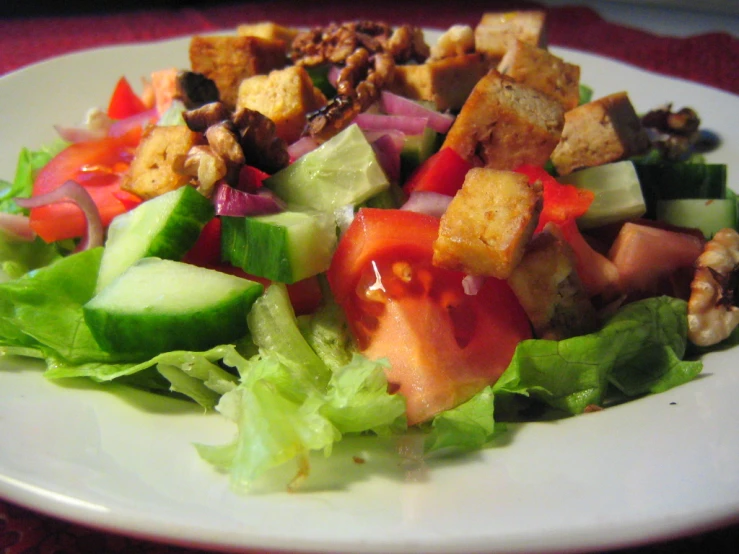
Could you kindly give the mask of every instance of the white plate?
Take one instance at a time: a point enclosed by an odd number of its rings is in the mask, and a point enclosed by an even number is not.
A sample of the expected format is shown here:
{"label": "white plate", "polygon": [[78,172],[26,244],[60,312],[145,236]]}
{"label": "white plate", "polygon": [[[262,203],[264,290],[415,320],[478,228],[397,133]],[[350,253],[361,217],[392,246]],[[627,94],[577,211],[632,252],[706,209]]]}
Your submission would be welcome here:
{"label": "white plate", "polygon": [[[154,398],[143,393],[107,392],[83,385],[61,386],[43,380],[40,365],[23,360],[4,360],[0,374],[0,496],[34,509],[96,527],[152,539],[217,549],[260,548],[321,551],[396,552],[515,552],[580,550],[636,544],[706,529],[739,518],[739,371],[736,351],[708,355],[703,376],[682,387],[607,410],[556,422],[529,424],[511,430],[505,445],[456,460],[435,462],[419,468],[400,465],[396,460],[370,453],[360,441],[343,444],[331,462],[318,466],[310,490],[295,494],[283,492],[239,496],[229,490],[227,480],[198,458],[191,442],[221,443],[230,438],[233,429],[218,416],[205,416],[187,403]],[[187,39],[159,43],[108,48],[60,57],[0,78],[0,97],[3,101],[0,175],[10,179],[20,146],[40,146],[54,137],[52,125],[78,122],[89,107],[105,103],[116,79],[123,73],[133,81],[157,68],[187,65]],[[669,101],[698,108],[706,127],[717,131],[726,142],[710,159],[739,168],[739,103],[735,95],[652,74],[604,58],[556,48],[561,56],[582,66],[583,78],[600,95],[627,89],[637,109],[643,111]],[[366,458],[364,465],[353,461],[354,454]]]}

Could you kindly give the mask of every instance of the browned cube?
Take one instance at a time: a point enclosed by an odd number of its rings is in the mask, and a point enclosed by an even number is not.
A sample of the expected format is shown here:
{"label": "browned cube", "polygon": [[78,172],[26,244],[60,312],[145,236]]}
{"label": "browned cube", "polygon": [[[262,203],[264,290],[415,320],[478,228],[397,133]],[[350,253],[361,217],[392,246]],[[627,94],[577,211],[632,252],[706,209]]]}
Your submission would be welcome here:
{"label": "browned cube", "polygon": [[203,142],[202,134],[193,132],[184,125],[176,126],[152,126],[147,129],[137,149],[128,171],[122,181],[121,188],[133,193],[142,198],[149,199],[186,185],[190,183],[191,178],[183,172],[183,166],[186,156],[192,147]]}
{"label": "browned cube", "polygon": [[202,74],[214,81],[219,91],[221,100],[230,108],[235,107],[240,82],[245,78],[255,75],[268,73],[272,70],[284,67],[287,61],[284,41],[271,40],[253,36],[196,36],[191,39],[189,54],[192,70]]}
{"label": "browned cube", "polygon": [[430,60],[423,64],[413,64],[396,66],[392,82],[387,87],[390,91],[415,100],[421,100],[433,102],[437,110],[459,110],[465,102],[475,85],[488,69],[488,65],[481,55],[473,53],[448,57],[437,60]]}
{"label": "browned cube", "polygon": [[305,127],[308,114],[326,105],[326,97],[314,87],[311,78],[303,67],[291,66],[286,68],[273,71],[267,75],[257,75],[243,80],[240,85],[236,109],[246,108],[257,111],[268,117],[275,123],[277,135],[288,143],[292,143],[300,137]]}
{"label": "browned cube", "polygon": [[293,39],[297,36],[298,32],[296,28],[282,26],[270,21],[262,21],[257,23],[247,24],[242,24],[237,27],[237,34],[243,36],[254,36],[271,40],[278,40],[285,43],[285,48],[288,49],[292,43]]}
{"label": "browned cube", "polygon": [[526,176],[515,172],[481,168],[475,168],[468,172],[462,187],[455,196],[441,219],[438,237],[434,244],[433,262],[436,266],[464,272],[471,275],[483,275],[506,279],[519,262],[537,224],[542,205],[542,191],[540,185],[530,185]]}
{"label": "browned cube", "polygon": [[499,72],[510,77],[514,80],[553,97],[562,104],[565,110],[571,110],[579,105],[579,96],[580,67],[567,62],[545,50],[516,39],[510,43],[510,47],[498,65]]}
{"label": "browned cube", "polygon": [[583,105],[565,113],[565,124],[561,139],[551,156],[553,164],[560,175],[566,175],[578,169],[600,165],[621,160],[642,153],[650,147],[650,140],[626,92],[618,92]]}
{"label": "browned cube", "polygon": [[447,135],[444,145],[452,148],[474,166],[507,170],[516,168],[523,164],[544,165],[559,141],[564,123],[564,110],[558,101],[538,91],[491,70],[474,88]]}
{"label": "browned cube", "polygon": [[522,11],[485,13],[475,29],[475,39],[477,51],[482,53],[488,58],[496,62],[503,57],[513,39],[517,39],[529,44],[543,48],[547,48],[547,27],[546,12],[538,10]]}

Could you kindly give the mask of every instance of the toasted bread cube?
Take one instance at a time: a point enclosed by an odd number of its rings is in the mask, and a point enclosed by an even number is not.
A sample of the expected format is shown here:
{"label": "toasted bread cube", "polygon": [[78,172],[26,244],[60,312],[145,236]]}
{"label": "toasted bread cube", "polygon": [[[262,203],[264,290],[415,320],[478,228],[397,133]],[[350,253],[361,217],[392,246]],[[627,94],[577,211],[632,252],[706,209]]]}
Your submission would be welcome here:
{"label": "toasted bread cube", "polygon": [[505,54],[511,41],[515,39],[542,48],[546,48],[548,39],[546,13],[540,10],[484,13],[475,30],[475,38],[476,50],[483,53],[489,59],[498,62]]}
{"label": "toasted bread cube", "polygon": [[432,102],[438,110],[459,110],[465,102],[475,85],[488,69],[487,63],[481,55],[473,53],[448,57],[438,60],[430,60],[422,64],[397,65],[395,69],[393,79],[387,86],[388,90],[395,93],[412,99]]}
{"label": "toasted bread cube", "polygon": [[552,340],[559,340],[588,333],[594,331],[597,325],[596,311],[576,271],[576,259],[574,253],[557,226],[549,222],[528,244],[521,260],[506,280],[529,317],[537,337]]}
{"label": "toasted bread cube", "polygon": [[650,147],[650,140],[637,115],[626,92],[618,92],[583,105],[566,112],[564,128],[561,139],[551,157],[553,164],[560,175],[566,175],[578,169],[600,165],[621,160],[642,153]]}
{"label": "toasted bread cube", "polygon": [[192,147],[203,142],[201,133],[192,132],[185,124],[176,126],[152,126],[147,129],[137,149],[128,171],[121,183],[121,189],[131,192],[144,199],[149,199],[190,183],[190,177],[182,171],[185,158]]}
{"label": "toasted bread cube", "polygon": [[268,73],[272,70],[284,67],[287,59],[284,41],[270,40],[252,36],[196,36],[191,39],[189,53],[192,70],[202,74],[214,81],[219,91],[221,101],[231,109],[235,106],[240,82],[245,78],[255,75]]}
{"label": "toasted bread cube", "polygon": [[559,141],[564,123],[564,109],[555,99],[491,70],[474,88],[448,133],[443,146],[452,148],[474,166],[505,170],[514,169],[523,164],[544,165]]}
{"label": "toasted bread cube", "polygon": [[474,31],[470,26],[457,24],[450,27],[439,37],[435,45],[430,46],[430,59],[434,60],[474,53],[475,47]]}
{"label": "toasted bread cube", "polygon": [[254,36],[269,40],[281,41],[285,44],[285,48],[288,49],[299,32],[296,28],[282,26],[270,21],[264,21],[251,24],[242,24],[236,27],[238,36]]}
{"label": "toasted bread cube", "polygon": [[275,123],[277,135],[288,143],[292,143],[300,137],[305,127],[308,114],[326,105],[327,100],[320,90],[315,88],[307,71],[302,66],[290,66],[283,69],[273,71],[267,75],[257,75],[243,80],[240,85],[237,103],[237,109],[245,108],[261,112]]}
{"label": "toasted bread cube", "polygon": [[561,103],[566,111],[577,107],[579,103],[579,91],[580,67],[566,62],[548,51],[516,39],[511,42],[508,50],[498,65],[498,72],[539,91],[551,96]]}
{"label": "toasted bread cube", "polygon": [[439,267],[461,271],[471,275],[483,275],[506,279],[518,263],[537,225],[542,205],[542,190],[540,184],[530,185],[527,177],[515,172],[481,168],[474,168],[467,173],[463,186],[454,197],[441,219],[438,237],[434,244],[433,264]]}

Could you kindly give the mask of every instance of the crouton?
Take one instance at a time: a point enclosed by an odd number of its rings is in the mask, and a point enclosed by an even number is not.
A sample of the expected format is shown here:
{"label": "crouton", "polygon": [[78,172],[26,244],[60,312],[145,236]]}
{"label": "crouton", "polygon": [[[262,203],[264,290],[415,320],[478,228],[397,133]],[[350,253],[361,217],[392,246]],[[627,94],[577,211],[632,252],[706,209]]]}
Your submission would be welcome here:
{"label": "crouton", "polygon": [[196,36],[191,39],[189,53],[192,70],[202,74],[214,81],[219,91],[221,101],[231,109],[235,106],[240,82],[245,78],[255,75],[268,73],[272,70],[284,67],[287,61],[284,41],[270,40],[252,36]]}
{"label": "crouton", "polygon": [[474,166],[505,170],[514,169],[523,164],[544,165],[559,141],[564,123],[564,110],[556,100],[525,85],[517,83],[508,77],[500,75],[496,70],[491,70],[474,88],[448,133],[443,146],[452,148]]}
{"label": "crouton", "polygon": [[261,112],[275,123],[277,135],[289,144],[298,139],[304,130],[307,120],[307,114],[325,106],[327,102],[326,98],[313,84],[307,71],[302,66],[291,66],[286,68],[272,71],[269,75],[260,75],[247,78],[240,83],[236,109],[245,108]]}
{"label": "crouton", "polygon": [[191,178],[184,173],[183,166],[188,153],[192,147],[203,142],[202,135],[194,132],[183,125],[177,126],[152,126],[147,129],[137,149],[128,171],[121,183],[121,189],[131,192],[144,199],[149,199],[188,184]]}
{"label": "crouton", "polygon": [[576,271],[576,261],[574,253],[556,225],[550,223],[528,243],[521,260],[506,280],[527,314],[538,338],[559,340],[592,332],[597,328],[597,318],[595,309]]}
{"label": "crouton", "polygon": [[238,26],[236,31],[239,36],[252,36],[270,40],[282,41],[285,45],[285,50],[289,49],[292,42],[298,33],[298,29],[290,27],[285,27],[270,21],[263,21],[258,23],[248,24],[242,24]]}
{"label": "crouton", "polygon": [[448,57],[438,60],[430,60],[422,64],[399,65],[395,67],[393,78],[386,88],[391,92],[414,99],[432,102],[438,110],[459,110],[465,102],[476,83],[488,70],[487,64],[481,55],[473,53]]}
{"label": "crouton", "polygon": [[546,48],[548,39],[546,13],[538,10],[525,11],[484,13],[475,30],[475,38],[476,50],[484,54],[488,59],[497,64],[506,52],[512,39],[517,39],[523,42],[542,48]]}
{"label": "crouton", "polygon": [[474,53],[475,47],[474,31],[470,26],[464,25],[452,25],[439,37],[435,45],[431,46],[430,51],[430,59],[434,60]]}
{"label": "crouton", "polygon": [[626,92],[618,92],[583,105],[566,112],[564,129],[559,143],[551,156],[552,162],[560,175],[566,175],[578,169],[600,165],[621,160],[642,153],[650,147],[650,140]]}
{"label": "crouton", "polygon": [[509,48],[498,65],[498,72],[508,76],[515,80],[550,96],[562,104],[565,111],[575,108],[579,103],[579,90],[580,66],[568,63],[544,49],[528,44],[515,38],[510,44]]}
{"label": "crouton", "polygon": [[519,173],[482,168],[474,168],[467,173],[463,186],[454,197],[441,219],[438,237],[434,244],[433,264],[439,267],[461,271],[471,275],[483,275],[506,279],[518,263],[537,225],[542,205],[542,189],[540,184],[530,185],[527,177]]}

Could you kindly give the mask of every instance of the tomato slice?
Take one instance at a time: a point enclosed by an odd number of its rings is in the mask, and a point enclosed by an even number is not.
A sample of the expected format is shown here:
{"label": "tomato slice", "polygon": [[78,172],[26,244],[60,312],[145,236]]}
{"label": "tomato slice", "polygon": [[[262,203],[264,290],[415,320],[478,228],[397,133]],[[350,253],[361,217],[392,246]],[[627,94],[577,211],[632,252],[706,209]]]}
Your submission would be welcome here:
{"label": "tomato slice", "polygon": [[[136,197],[129,195],[121,197],[120,182],[121,176],[128,168],[136,147],[140,139],[140,129],[119,137],[108,137],[98,140],[72,144],[55,156],[39,173],[34,181],[33,196],[37,196],[54,190],[69,180],[73,180],[85,187],[92,197],[100,213],[103,225],[107,226],[114,217],[126,211],[136,204]],[[30,226],[45,242],[50,242],[83,236],[86,229],[86,222],[82,210],[72,203],[60,203],[32,209],[30,213]]]}
{"label": "tomato slice", "polygon": [[453,197],[461,187],[464,181],[466,173],[472,168],[471,164],[465,160],[455,151],[451,148],[447,147],[432,155],[411,175],[404,186],[405,192],[409,194],[415,191],[424,191],[440,193]]}
{"label": "tomato slice", "polygon": [[146,107],[141,99],[135,93],[125,77],[121,77],[116,86],[109,102],[107,113],[110,118],[120,120],[133,116],[146,111]]}
{"label": "tomato slice", "polygon": [[383,210],[364,208],[358,214],[341,240],[328,272],[328,279],[335,298],[344,309],[361,351],[372,359],[387,358],[390,362],[387,378],[407,399],[407,414],[409,425],[421,422],[468,399],[485,386],[496,381],[509,364],[518,342],[531,336],[529,321],[515,296],[504,281],[488,278],[475,296],[465,294],[462,283],[464,274],[435,267],[431,263],[434,241],[438,233],[439,219],[423,214],[398,210]]}

